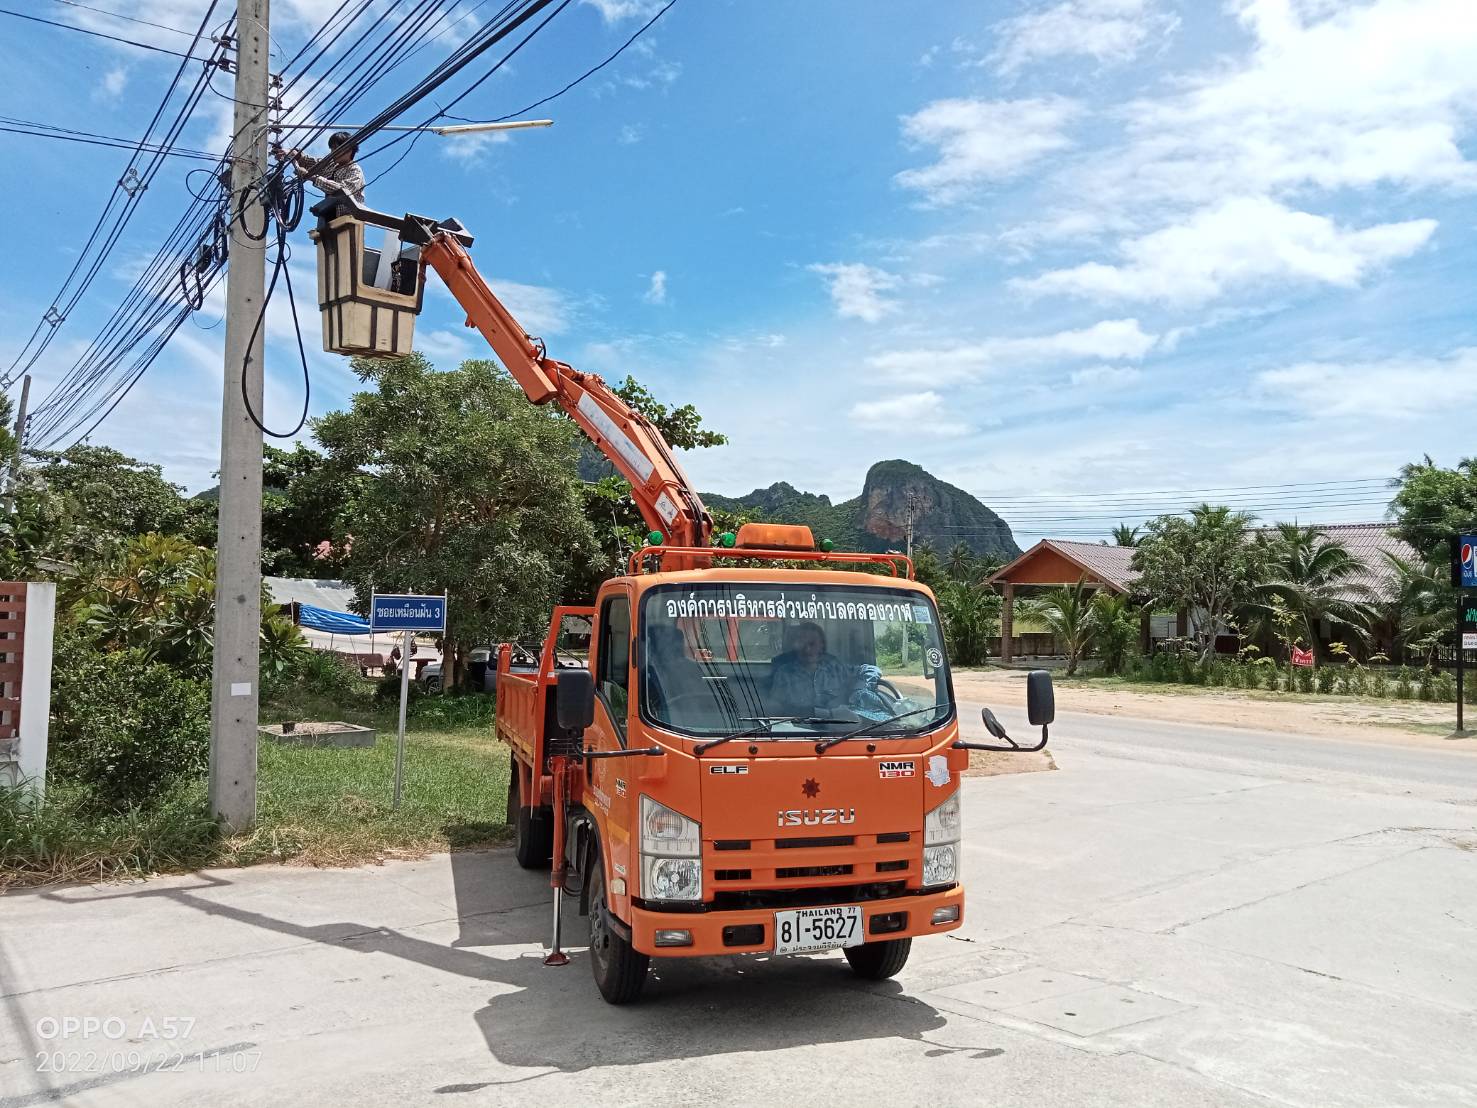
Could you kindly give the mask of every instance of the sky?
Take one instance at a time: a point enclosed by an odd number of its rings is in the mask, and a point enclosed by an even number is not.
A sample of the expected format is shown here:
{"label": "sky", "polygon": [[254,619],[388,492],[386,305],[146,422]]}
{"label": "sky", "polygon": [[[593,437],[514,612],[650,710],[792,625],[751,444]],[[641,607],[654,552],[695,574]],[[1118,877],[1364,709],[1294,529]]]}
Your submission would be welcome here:
{"label": "sky", "polygon": [[[698,488],[734,496],[779,480],[841,500],[857,495],[871,463],[902,456],[994,505],[1026,542],[1044,533],[1084,537],[1105,531],[1110,509],[1141,518],[1157,492],[1229,490],[1265,517],[1333,522],[1381,518],[1380,486],[1330,496],[1336,482],[1385,477],[1426,454],[1448,466],[1473,453],[1464,412],[1477,401],[1477,325],[1473,310],[1477,7],[1468,0],[1075,0],[910,4],[865,0],[681,0],[610,66],[534,114],[555,119],[551,129],[458,139],[430,136],[368,191],[372,207],[460,218],[476,236],[473,259],[552,356],[617,381],[629,372],[666,402],[692,402],[730,444],[683,459]],[[0,133],[0,187],[13,203],[0,294],[0,367],[8,364],[53,297],[128,157],[124,151]],[[0,15],[0,55],[9,74],[0,114],[126,137],[142,134],[179,59]],[[221,297],[212,296],[91,439],[153,462],[191,491],[213,484],[219,449]],[[575,0],[520,55],[456,109],[473,120],[501,116],[554,91],[616,49],[662,5],[645,0]],[[101,275],[36,367],[36,399],[67,370],[184,209],[189,161],[175,158],[152,184]],[[317,351],[311,249],[303,226],[291,266],[310,351],[312,415],[344,407],[358,384],[345,361]],[[284,296],[269,312],[267,422],[292,426],[304,388]],[[416,345],[442,366],[487,352],[433,280]],[[177,49],[188,39],[54,0],[17,0],[16,11]],[[290,55],[337,5],[336,0],[274,0],[277,56]],[[159,25],[194,28],[206,0],[87,0]],[[178,144],[218,152],[229,134],[229,98],[206,95]],[[452,46],[456,32],[400,69],[358,114],[375,112]]]}

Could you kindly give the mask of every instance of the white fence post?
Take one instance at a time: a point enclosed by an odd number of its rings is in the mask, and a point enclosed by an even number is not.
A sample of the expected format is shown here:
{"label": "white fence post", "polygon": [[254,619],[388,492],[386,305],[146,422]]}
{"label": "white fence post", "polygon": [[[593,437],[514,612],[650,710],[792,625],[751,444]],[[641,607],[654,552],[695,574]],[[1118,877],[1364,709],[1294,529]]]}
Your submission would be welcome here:
{"label": "white fence post", "polygon": [[45,792],[53,652],[56,588],[54,582],[28,582],[26,586],[26,616],[22,649],[21,703],[18,736],[19,773],[21,780],[30,783],[38,798]]}

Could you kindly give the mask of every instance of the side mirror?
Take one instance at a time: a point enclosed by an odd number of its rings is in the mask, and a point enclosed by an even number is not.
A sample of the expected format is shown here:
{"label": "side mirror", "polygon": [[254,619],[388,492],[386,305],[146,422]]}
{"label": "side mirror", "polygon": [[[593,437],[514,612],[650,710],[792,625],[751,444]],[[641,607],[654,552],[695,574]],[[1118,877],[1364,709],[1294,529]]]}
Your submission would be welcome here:
{"label": "side mirror", "polygon": [[995,738],[1004,740],[1008,739],[1005,729],[993,712],[990,708],[986,707],[982,709],[982,720],[987,731]]}
{"label": "side mirror", "polygon": [[594,715],[594,684],[592,675],[588,669],[570,668],[559,672],[555,688],[555,709],[557,725],[563,730],[579,733],[592,724]]}
{"label": "side mirror", "polygon": [[1054,722],[1054,689],[1050,673],[1045,670],[1036,670],[1029,673],[1027,679],[1027,696],[1028,718],[1032,726],[1045,726]]}

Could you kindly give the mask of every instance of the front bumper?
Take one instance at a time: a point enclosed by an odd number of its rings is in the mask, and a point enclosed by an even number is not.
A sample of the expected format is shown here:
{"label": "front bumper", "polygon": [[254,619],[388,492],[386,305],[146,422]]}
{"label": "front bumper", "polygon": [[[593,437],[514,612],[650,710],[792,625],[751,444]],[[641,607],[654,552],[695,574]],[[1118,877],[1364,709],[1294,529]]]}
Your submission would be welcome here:
{"label": "front bumper", "polygon": [[[687,957],[770,952],[774,945],[774,919],[777,909],[763,908],[701,912],[663,912],[632,906],[630,924],[633,944],[637,951],[661,957]],[[964,918],[964,889],[959,884],[943,891],[860,902],[864,923],[864,938],[869,942],[943,933],[959,928]],[[679,930],[690,932],[693,942],[687,946],[658,946],[655,941],[656,931]],[[934,910],[957,905],[958,919],[937,925],[931,922]],[[745,937],[759,941],[734,943],[732,929],[749,929]],[[874,919],[888,930],[874,932]],[[905,917],[902,927],[896,927],[899,913]]]}

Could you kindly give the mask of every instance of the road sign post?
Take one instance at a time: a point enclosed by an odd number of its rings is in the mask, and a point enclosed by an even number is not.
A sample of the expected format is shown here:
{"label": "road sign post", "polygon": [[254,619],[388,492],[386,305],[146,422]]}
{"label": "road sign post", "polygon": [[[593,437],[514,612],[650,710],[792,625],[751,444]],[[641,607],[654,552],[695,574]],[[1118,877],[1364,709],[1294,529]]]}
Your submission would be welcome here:
{"label": "road sign post", "polygon": [[1457,708],[1456,725],[1457,734],[1464,733],[1464,687],[1465,655],[1468,650],[1477,650],[1477,594],[1463,591],[1458,594],[1456,649]]}
{"label": "road sign post", "polygon": [[392,810],[398,810],[403,792],[404,763],[409,677],[409,671],[414,650],[414,636],[417,631],[446,631],[447,597],[411,594],[375,594],[371,596],[370,631],[403,631],[403,643],[400,667],[400,694]]}

